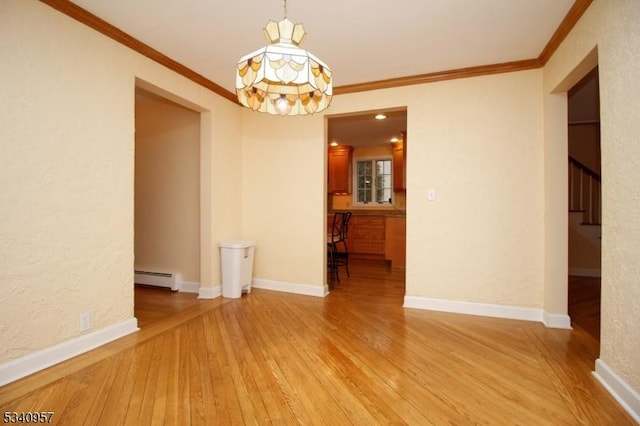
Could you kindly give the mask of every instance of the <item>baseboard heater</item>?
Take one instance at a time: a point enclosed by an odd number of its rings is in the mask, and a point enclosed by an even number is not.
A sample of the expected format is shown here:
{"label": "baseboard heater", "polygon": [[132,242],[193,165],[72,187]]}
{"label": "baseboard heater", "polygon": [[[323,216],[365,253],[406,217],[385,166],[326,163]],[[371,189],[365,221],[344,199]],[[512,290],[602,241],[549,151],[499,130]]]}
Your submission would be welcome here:
{"label": "baseboard heater", "polygon": [[173,291],[178,291],[178,282],[176,273],[166,273],[145,271],[141,271],[135,270],[134,283],[153,286],[170,288]]}

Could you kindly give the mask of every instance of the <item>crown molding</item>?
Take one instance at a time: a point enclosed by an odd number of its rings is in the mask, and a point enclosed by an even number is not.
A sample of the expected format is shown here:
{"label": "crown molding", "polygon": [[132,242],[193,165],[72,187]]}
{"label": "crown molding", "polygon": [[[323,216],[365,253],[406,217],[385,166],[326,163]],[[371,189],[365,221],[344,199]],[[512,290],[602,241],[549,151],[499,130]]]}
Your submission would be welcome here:
{"label": "crown molding", "polygon": [[556,50],[591,4],[593,0],[575,0],[573,5],[545,47],[538,58],[542,67],[546,64]]}
{"label": "crown molding", "polygon": [[333,89],[335,95],[389,88],[455,79],[494,74],[518,71],[539,68],[541,65],[537,59],[530,59],[528,60],[516,61],[504,63],[455,69],[405,77],[339,86]]}
{"label": "crown molding", "polygon": [[[533,69],[544,66],[589,6],[593,0],[575,0],[573,5],[541,53],[538,58],[495,64],[470,67],[396,78],[338,86],[333,88],[334,95],[337,95],[441,81]],[[239,105],[235,94],[178,62],[172,59],[68,0],[38,0],[43,3],[103,34],[187,78],[221,96]]]}
{"label": "crown molding", "polygon": [[41,2],[66,15],[143,55],[223,97],[235,103],[238,103],[236,95],[219,85],[169,57],[133,37],[128,34],[68,0],[40,0]]}

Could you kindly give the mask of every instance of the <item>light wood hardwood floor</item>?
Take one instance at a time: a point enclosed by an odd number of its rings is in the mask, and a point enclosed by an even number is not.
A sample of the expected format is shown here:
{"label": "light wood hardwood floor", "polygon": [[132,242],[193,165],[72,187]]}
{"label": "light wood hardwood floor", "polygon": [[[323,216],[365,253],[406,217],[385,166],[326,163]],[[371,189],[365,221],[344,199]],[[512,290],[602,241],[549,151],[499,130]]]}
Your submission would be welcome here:
{"label": "light wood hardwood floor", "polygon": [[601,279],[598,277],[590,277],[568,276],[568,312],[572,320],[572,325],[580,327],[593,337],[598,342],[600,338],[600,330],[601,314],[600,310],[601,296]]}
{"label": "light wood hardwood floor", "polygon": [[568,313],[571,318],[571,324],[573,328],[573,335],[577,338],[581,340],[585,347],[595,360],[599,355],[600,349],[600,326],[601,318],[600,314],[601,292],[601,282],[600,278],[588,277],[568,276]]}
{"label": "light wood hardwood floor", "polygon": [[256,289],[240,299],[191,300],[187,305],[171,308],[176,312],[144,319],[144,301],[136,304],[142,327],[141,331],[19,381],[0,388],[1,411],[55,411],[54,423],[67,425],[168,424],[304,424],[333,425],[410,424],[414,425],[473,424],[504,425],[626,425],[635,423],[592,376],[595,356],[574,331],[548,329],[538,323],[459,315],[401,308],[405,275],[399,271],[390,271],[380,264],[352,263],[352,279],[344,277],[325,299]]}

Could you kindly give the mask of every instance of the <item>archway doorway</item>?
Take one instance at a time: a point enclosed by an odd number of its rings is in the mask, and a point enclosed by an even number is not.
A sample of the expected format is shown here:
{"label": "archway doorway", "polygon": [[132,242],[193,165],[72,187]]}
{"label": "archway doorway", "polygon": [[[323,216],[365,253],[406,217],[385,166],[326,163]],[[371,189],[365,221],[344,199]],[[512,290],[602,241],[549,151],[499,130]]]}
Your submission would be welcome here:
{"label": "archway doorway", "polygon": [[600,139],[599,88],[598,68],[596,67],[568,91],[568,163],[569,185],[568,193],[569,205],[568,244],[568,311],[573,329],[585,335],[586,339],[592,338],[597,351],[600,339],[601,255],[601,172]]}
{"label": "archway doorway", "polygon": [[136,133],[134,233],[135,271],[134,276],[135,288],[134,311],[140,327],[144,328],[148,324],[196,304],[200,277],[200,114],[144,89],[136,88],[135,97],[135,119]]}
{"label": "archway doorway", "polygon": [[331,233],[334,213],[351,212],[346,241],[349,252],[349,275],[345,268],[331,268],[331,253],[327,253],[328,272],[326,281],[329,288],[352,300],[403,305],[405,288],[406,230],[406,162],[409,143],[407,129],[407,107],[396,107],[328,116],[326,142],[328,151],[326,192],[327,200],[327,234]]}

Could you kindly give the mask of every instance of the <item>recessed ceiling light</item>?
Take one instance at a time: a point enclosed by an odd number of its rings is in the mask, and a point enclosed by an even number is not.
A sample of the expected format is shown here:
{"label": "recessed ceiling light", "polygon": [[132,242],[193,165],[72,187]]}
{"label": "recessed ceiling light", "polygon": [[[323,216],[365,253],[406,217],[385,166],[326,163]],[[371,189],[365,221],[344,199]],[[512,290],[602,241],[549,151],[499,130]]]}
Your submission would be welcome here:
{"label": "recessed ceiling light", "polygon": [[380,113],[375,116],[375,119],[379,120],[383,120],[387,118],[388,117],[384,114]]}
{"label": "recessed ceiling light", "polygon": [[334,141],[330,143],[330,146],[334,146],[332,147],[338,146],[338,142]]}

